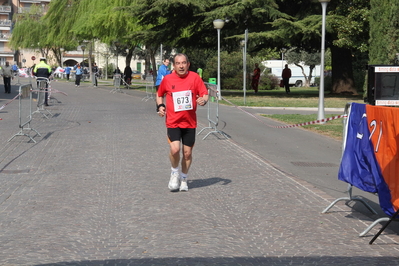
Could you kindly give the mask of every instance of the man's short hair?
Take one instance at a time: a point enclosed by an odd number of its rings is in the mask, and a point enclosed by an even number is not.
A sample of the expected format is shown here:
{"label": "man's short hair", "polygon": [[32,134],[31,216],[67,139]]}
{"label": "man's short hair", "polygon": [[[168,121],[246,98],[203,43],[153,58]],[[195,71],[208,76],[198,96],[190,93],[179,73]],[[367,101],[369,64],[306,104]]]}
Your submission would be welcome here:
{"label": "man's short hair", "polygon": [[187,63],[189,63],[189,59],[187,55],[183,53],[178,53],[174,55],[173,58],[173,64],[175,62],[175,58],[178,56],[184,56],[186,59]]}

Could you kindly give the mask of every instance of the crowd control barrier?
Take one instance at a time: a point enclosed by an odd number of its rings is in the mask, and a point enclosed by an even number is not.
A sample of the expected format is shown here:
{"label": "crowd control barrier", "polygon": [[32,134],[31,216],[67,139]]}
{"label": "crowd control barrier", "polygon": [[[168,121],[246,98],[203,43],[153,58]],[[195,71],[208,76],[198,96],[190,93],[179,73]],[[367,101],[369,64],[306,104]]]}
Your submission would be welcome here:
{"label": "crowd control barrier", "polygon": [[152,75],[148,75],[145,77],[146,89],[146,96],[141,100],[145,100],[148,101],[150,99],[155,100],[154,93],[155,89],[153,77]]}
{"label": "crowd control barrier", "polygon": [[36,143],[32,136],[25,132],[35,131],[38,136],[42,136],[36,130],[31,127],[32,115],[32,88],[31,84],[24,84],[26,85],[21,85],[19,88],[19,125],[20,131],[11,137],[8,141],[11,141],[14,137],[19,136],[26,136],[35,143]]}
{"label": "crowd control barrier", "polygon": [[114,89],[109,92],[113,92],[112,93],[118,92],[122,92],[122,90],[120,89],[122,77],[121,74],[114,74],[113,79]]}
{"label": "crowd control barrier", "polygon": [[208,90],[208,97],[209,95],[207,106],[207,114],[208,126],[200,130],[197,135],[199,135],[206,129],[208,129],[213,130],[209,132],[204,136],[203,140],[205,139],[211,134],[219,133],[220,134],[226,138],[228,138],[228,136],[223,132],[217,129],[217,127],[219,123],[219,94],[217,90],[217,85],[215,84],[205,83],[206,86]]}
{"label": "crowd control barrier", "polygon": [[40,80],[38,79],[36,83],[37,87],[34,91],[36,93],[37,97],[36,96],[37,104],[37,110],[32,113],[32,114],[36,113],[40,113],[41,114],[46,118],[48,119],[52,114],[51,112],[44,108],[45,98],[47,95],[45,94],[48,94],[48,87],[50,82],[49,79],[45,78],[41,78]]}
{"label": "crowd control barrier", "polygon": [[[373,238],[368,244],[372,244],[377,237],[382,233],[391,221],[395,220],[399,212],[399,182],[397,182],[399,165],[399,124],[395,122],[399,120],[399,108],[377,106],[353,103],[346,107],[347,116],[344,126],[343,151],[338,175],[338,179],[348,183],[350,187],[350,197],[337,199],[324,210],[324,213],[340,200],[356,200],[351,195],[351,187],[354,186],[364,191],[377,194],[379,199],[379,204],[381,208],[388,217],[384,217],[377,220],[373,223],[364,231],[358,236],[365,236],[374,226],[383,221],[388,221]],[[368,208],[375,213],[375,211],[363,201]]]}

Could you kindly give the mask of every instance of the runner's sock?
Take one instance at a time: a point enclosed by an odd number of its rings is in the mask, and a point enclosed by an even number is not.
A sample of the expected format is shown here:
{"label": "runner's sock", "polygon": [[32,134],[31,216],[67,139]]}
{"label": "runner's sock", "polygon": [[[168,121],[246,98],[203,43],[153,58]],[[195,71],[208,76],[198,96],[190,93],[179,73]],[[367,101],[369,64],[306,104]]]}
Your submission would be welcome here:
{"label": "runner's sock", "polygon": [[179,172],[179,168],[175,168],[171,167],[171,171],[174,172]]}

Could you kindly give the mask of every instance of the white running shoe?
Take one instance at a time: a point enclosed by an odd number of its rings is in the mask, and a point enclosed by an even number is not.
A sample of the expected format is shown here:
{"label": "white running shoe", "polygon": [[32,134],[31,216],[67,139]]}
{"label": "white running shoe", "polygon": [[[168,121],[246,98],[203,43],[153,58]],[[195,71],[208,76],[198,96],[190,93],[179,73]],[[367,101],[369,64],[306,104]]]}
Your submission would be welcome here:
{"label": "white running shoe", "polygon": [[183,191],[188,191],[187,178],[183,178],[179,181],[181,181],[180,185],[180,189],[178,190]]}
{"label": "white running shoe", "polygon": [[170,180],[168,186],[168,187],[170,190],[171,191],[177,191],[179,189],[180,185],[180,177],[179,172],[172,172],[171,175]]}

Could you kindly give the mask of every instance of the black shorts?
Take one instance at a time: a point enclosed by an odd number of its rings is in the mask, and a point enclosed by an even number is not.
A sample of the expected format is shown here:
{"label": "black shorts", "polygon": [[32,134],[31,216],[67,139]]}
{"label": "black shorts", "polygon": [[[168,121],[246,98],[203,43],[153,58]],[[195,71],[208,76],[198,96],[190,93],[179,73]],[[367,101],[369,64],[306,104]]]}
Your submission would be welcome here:
{"label": "black shorts", "polygon": [[193,147],[195,142],[196,133],[196,129],[194,128],[167,128],[167,132],[168,138],[170,142],[177,141],[182,141],[183,145],[190,146],[188,147]]}

